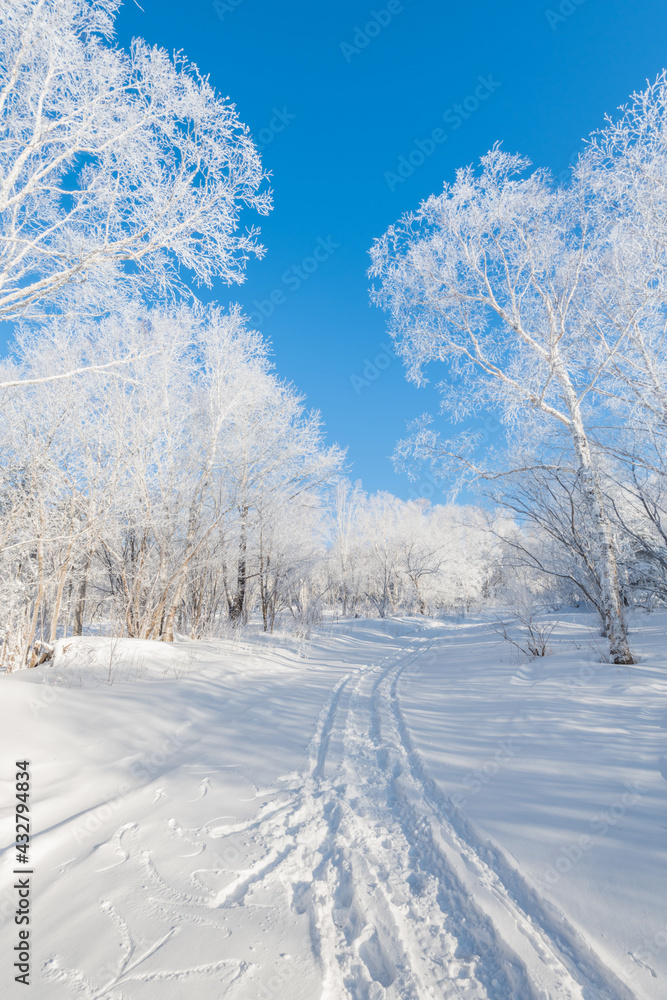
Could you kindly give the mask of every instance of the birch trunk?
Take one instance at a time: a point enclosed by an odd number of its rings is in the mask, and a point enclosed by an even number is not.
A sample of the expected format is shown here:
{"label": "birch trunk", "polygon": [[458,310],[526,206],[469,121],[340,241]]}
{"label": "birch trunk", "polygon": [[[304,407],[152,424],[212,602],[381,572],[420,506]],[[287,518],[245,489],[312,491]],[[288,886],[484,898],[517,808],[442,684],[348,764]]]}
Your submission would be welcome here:
{"label": "birch trunk", "polygon": [[578,399],[568,376],[561,370],[559,377],[564,393],[570,417],[570,427],[578,468],[577,475],[592,528],[593,560],[601,592],[601,603],[604,632],[608,640],[612,663],[631,664],[635,662],[629,647],[626,625],[620,588],[615,547],[611,525],[605,507],[599,482],[594,465]]}
{"label": "birch trunk", "polygon": [[74,636],[82,636],[83,632],[83,625],[85,610],[87,587],[88,577],[91,561],[91,553],[88,552],[85,559],[80,580],[79,582],[74,614],[73,633]]}
{"label": "birch trunk", "polygon": [[239,550],[237,568],[237,583],[236,592],[233,599],[230,611],[230,620],[235,624],[240,624],[243,619],[243,615],[247,577],[247,522],[248,508],[244,507],[242,511],[241,532],[239,544]]}

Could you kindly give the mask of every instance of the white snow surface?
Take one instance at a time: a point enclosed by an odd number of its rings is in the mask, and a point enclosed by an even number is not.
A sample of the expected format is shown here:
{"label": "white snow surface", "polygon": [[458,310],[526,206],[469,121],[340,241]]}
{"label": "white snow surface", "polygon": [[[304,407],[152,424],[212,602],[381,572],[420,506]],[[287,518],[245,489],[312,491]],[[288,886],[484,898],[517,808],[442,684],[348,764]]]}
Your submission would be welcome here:
{"label": "white snow surface", "polygon": [[420,618],[343,622],[314,631],[306,643],[286,635],[164,644],[87,638],[60,640],[54,664],[1,677],[3,814],[2,962],[3,995],[25,996],[10,968],[16,942],[13,831],[14,760],[31,760],[32,997],[53,1000],[346,1000],[484,1000],[666,1000],[667,987],[667,615],[639,615],[633,622],[632,643],[642,657],[632,668],[605,664],[592,615],[561,613],[548,657],[527,660],[499,638],[488,620],[442,621]]}

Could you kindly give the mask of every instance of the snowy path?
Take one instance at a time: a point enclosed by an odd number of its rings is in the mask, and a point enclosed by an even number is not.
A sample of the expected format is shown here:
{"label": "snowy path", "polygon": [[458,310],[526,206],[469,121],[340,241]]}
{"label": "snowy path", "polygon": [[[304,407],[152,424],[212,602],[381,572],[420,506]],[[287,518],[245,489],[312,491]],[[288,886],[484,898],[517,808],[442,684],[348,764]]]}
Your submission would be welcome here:
{"label": "snowy path", "polygon": [[[629,1000],[633,995],[607,971],[563,917],[538,898],[496,852],[478,842],[465,822],[452,823],[455,814],[425,775],[421,761],[411,744],[400,709],[397,688],[401,674],[430,644],[425,641],[372,669],[344,679],[333,692],[313,747],[311,775],[297,793],[298,803],[286,824],[299,857],[296,869],[299,905],[309,907],[325,975],[323,1000],[440,997],[566,1000]],[[310,884],[303,881],[305,870],[313,872]]]}
{"label": "snowy path", "polygon": [[[307,921],[312,958],[321,986],[302,995],[325,1000],[633,1000],[635,995],[612,974],[561,914],[531,888],[499,849],[481,840],[428,776],[410,737],[400,706],[400,678],[425,654],[438,648],[446,655],[447,639],[417,639],[373,666],[353,669],[337,682],[321,712],[309,750],[309,769],[283,776],[264,794],[265,802],[252,818],[224,822],[224,817],[185,829],[173,818],[169,821],[171,840],[189,851],[179,857],[178,878],[165,874],[146,848],[147,832],[134,822],[123,824],[97,854],[111,859],[99,872],[120,870],[130,899],[148,898],[144,923],[161,918],[163,929],[141,942],[132,937],[130,917],[105,899],[101,907],[120,938],[120,957],[101,979],[93,980],[53,959],[46,970],[48,980],[87,1000],[156,996],[145,987],[173,981],[199,993],[204,982],[215,979],[225,1000],[296,996],[298,991],[277,986],[258,991],[246,978],[251,963],[235,954],[228,937],[246,924],[248,910],[282,913],[284,920]],[[210,961],[165,969],[166,945],[187,928],[211,936]],[[224,860],[242,855],[243,863],[225,867]],[[199,786],[205,802],[208,776]]]}

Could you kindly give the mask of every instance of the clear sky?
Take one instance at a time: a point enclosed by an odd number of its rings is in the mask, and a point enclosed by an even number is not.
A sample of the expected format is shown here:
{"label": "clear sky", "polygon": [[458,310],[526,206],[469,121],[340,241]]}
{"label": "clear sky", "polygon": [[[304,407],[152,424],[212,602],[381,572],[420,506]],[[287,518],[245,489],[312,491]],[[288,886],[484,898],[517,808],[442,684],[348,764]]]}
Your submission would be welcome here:
{"label": "clear sky", "polygon": [[406,383],[400,362],[391,353],[382,311],[368,305],[368,247],[399,215],[452,179],[457,167],[477,160],[496,140],[557,173],[564,171],[586,135],[633,92],[667,65],[667,6],[663,0],[481,0],[455,3],[430,0],[216,0],[140,0],[143,10],[127,0],[118,17],[118,41],[125,45],[134,34],[170,49],[182,49],[223,95],[228,95],[260,144],[266,168],[271,171],[276,207],[261,226],[268,255],[260,262],[250,262],[244,286],[215,288],[214,297],[223,303],[238,301],[272,343],[278,372],[295,383],[322,414],[330,440],[348,446],[352,477],[361,479],[366,490],[385,489],[403,497],[410,496],[411,482],[394,472],[389,456],[408,419],[437,405],[434,387],[419,389]]}

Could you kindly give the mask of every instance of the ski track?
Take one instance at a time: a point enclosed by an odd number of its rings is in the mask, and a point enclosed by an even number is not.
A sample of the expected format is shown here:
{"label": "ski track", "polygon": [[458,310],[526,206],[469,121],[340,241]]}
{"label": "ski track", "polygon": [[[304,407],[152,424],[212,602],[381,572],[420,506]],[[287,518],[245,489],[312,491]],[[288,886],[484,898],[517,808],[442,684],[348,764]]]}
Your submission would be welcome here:
{"label": "ski track", "polygon": [[[253,820],[224,822],[222,816],[197,829],[183,828],[172,818],[168,834],[204,851],[205,838],[217,842],[241,833],[253,852],[246,868],[197,867],[185,879],[192,889],[170,885],[140,844],[140,827],[128,822],[108,842],[120,860],[112,866],[130,865],[149,888],[151,912],[172,923],[167,933],[139,955],[128,923],[108,900],[99,903],[118,936],[123,956],[105,984],[95,984],[77,970],[63,968],[54,956],[43,969],[47,978],[69,984],[73,995],[99,1000],[134,982],[177,980],[194,988],[201,977],[229,973],[225,995],[231,997],[251,963],[229,960],[205,963],[189,968],[142,973],[138,966],[168,943],[184,923],[214,926],[228,932],[236,909],[258,888],[275,891],[285,906],[307,918],[312,949],[322,971],[321,1000],[634,1000],[636,995],[614,975],[565,917],[533,888],[496,845],[483,839],[428,775],[423,760],[412,742],[399,700],[399,682],[404,672],[426,651],[437,649],[446,655],[447,640],[418,639],[371,667],[355,669],[338,680],[320,713],[308,751],[309,769],[280,778],[269,791],[276,797],[262,806]],[[210,791],[207,777],[201,784],[202,797]],[[224,883],[216,889],[205,883],[216,878]]]}

